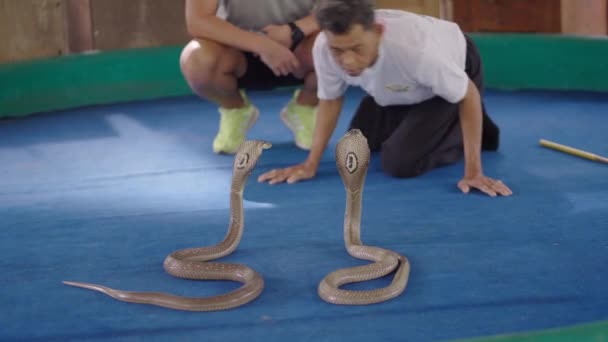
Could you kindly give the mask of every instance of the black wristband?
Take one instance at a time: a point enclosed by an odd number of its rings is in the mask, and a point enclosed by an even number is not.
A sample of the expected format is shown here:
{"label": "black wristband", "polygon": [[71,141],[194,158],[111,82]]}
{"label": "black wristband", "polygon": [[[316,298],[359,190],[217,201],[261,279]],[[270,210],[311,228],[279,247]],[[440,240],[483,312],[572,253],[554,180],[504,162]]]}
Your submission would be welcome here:
{"label": "black wristband", "polygon": [[291,36],[292,44],[290,49],[293,51],[302,41],[305,37],[305,35],[301,29],[294,23],[293,22],[288,24],[291,29]]}

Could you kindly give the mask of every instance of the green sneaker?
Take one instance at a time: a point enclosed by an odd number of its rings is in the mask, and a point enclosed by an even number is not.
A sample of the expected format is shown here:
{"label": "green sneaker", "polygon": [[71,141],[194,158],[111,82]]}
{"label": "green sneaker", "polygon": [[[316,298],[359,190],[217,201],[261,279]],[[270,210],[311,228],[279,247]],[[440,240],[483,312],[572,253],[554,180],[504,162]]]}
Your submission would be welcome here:
{"label": "green sneaker", "polygon": [[280,116],[285,125],[291,130],[294,136],[296,145],[300,148],[305,150],[309,150],[311,149],[316,118],[316,107],[297,104],[296,100],[301,90],[297,90],[288,105],[284,108],[280,114]]}
{"label": "green sneaker", "polygon": [[243,94],[245,101],[245,106],[241,108],[229,109],[223,108],[219,108],[220,118],[219,130],[213,142],[213,150],[215,153],[234,154],[245,140],[247,132],[253,125],[259,117],[259,110],[247,100],[246,96]]}

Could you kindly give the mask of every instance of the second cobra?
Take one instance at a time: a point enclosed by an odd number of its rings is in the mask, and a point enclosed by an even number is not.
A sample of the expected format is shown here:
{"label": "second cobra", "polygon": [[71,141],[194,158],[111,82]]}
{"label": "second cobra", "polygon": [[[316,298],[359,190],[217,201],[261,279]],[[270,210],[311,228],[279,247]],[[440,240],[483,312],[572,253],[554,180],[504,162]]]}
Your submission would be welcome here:
{"label": "second cobra", "polygon": [[[318,294],[325,301],[333,304],[354,305],[361,305],[372,304],[385,301],[398,296],[405,290],[409,278],[410,266],[407,258],[387,249],[364,245],[361,240],[360,233],[362,194],[370,158],[370,152],[366,138],[359,130],[353,129],[342,137],[336,147],[336,162],[346,190],[346,203],[344,227],[344,238],[347,251],[352,257],[375,262],[371,264],[357,267],[340,269],[328,274],[320,283],[318,287]],[[385,288],[363,291],[358,291],[339,289],[346,284],[366,281],[383,277],[396,270],[392,283]]]}

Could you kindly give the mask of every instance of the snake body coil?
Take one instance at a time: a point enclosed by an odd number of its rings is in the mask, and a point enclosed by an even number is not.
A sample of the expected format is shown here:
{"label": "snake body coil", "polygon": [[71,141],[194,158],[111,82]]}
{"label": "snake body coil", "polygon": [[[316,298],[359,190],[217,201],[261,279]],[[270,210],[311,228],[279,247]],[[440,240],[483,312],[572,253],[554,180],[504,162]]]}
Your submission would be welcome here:
{"label": "snake body coil", "polygon": [[262,141],[246,141],[241,146],[234,159],[230,199],[230,223],[228,231],[223,241],[216,246],[178,250],[167,256],[164,262],[164,269],[170,274],[179,278],[202,280],[228,280],[242,283],[242,287],[222,295],[203,298],[192,298],[152,292],[134,292],[117,290],[94,284],[64,281],[64,284],[84,288],[101,292],[121,301],[155,305],[179,310],[196,311],[213,311],[231,309],[245,304],[257,298],[262,292],[264,288],[263,278],[254,270],[244,265],[227,263],[208,262],[230,254],[237,248],[242,236],[244,224],[243,215],[243,192],[248,176],[253,170],[263,150],[270,147],[269,143]]}
{"label": "snake body coil", "polygon": [[[398,296],[405,290],[409,278],[410,266],[407,258],[387,249],[363,245],[360,236],[360,231],[362,200],[362,194],[370,158],[370,152],[366,138],[358,129],[352,129],[341,138],[336,147],[336,164],[343,181],[346,192],[346,203],[344,225],[344,239],[347,252],[353,257],[374,262],[374,263],[362,266],[337,270],[327,275],[320,283],[318,287],[318,294],[325,301],[333,304],[354,305],[366,305],[385,301]],[[379,289],[364,291],[356,291],[340,289],[340,287],[346,284],[366,281],[383,277],[396,270],[395,275],[390,285]]]}

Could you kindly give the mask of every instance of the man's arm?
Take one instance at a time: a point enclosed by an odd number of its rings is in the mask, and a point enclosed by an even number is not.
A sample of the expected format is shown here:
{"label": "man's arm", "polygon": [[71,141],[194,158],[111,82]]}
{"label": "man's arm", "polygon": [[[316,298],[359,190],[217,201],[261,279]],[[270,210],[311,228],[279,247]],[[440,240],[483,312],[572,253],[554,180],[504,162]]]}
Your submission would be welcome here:
{"label": "man's arm", "polygon": [[316,174],[321,158],[336,127],[338,119],[342,109],[344,98],[340,97],[336,100],[320,100],[318,109],[316,122],[313,139],[313,143],[307,159],[301,164],[278,170],[272,170],[261,175],[258,179],[259,182],[263,182],[268,181],[270,185],[285,182],[291,184],[301,180],[313,178]]}
{"label": "man's arm", "polygon": [[481,159],[482,122],[483,118],[480,94],[475,84],[469,80],[465,97],[460,103],[460,118],[463,137],[463,144],[465,160],[465,171],[464,178],[458,183],[458,187],[465,193],[469,192],[471,187],[476,188],[493,197],[499,194],[505,196],[512,195],[511,190],[500,181],[484,176]]}
{"label": "man's arm", "polygon": [[329,52],[325,36],[321,34],[316,38],[312,53],[314,57],[314,65],[318,80],[317,84],[318,88],[319,105],[316,114],[316,122],[313,134],[312,147],[306,160],[301,164],[283,169],[270,171],[260,176],[257,180],[261,182],[267,181],[271,184],[281,183],[287,181],[287,183],[293,183],[297,181],[314,177],[323,154],[334,131],[340,114],[342,110],[347,85],[342,78]]}
{"label": "man's arm", "polygon": [[333,100],[320,100],[317,115],[312,147],[308,157],[305,163],[313,166],[315,170],[317,169],[322,156],[335,129],[341,112],[344,100],[343,96]]}
{"label": "man's arm", "polygon": [[463,135],[463,139],[465,160],[465,178],[472,177],[483,174],[481,159],[482,116],[481,102],[480,95],[477,88],[474,83],[469,80],[467,91],[465,96],[460,105],[460,118]]}
{"label": "man's arm", "polygon": [[512,195],[511,190],[500,181],[485,176],[483,172],[481,157],[482,129],[483,116],[481,96],[477,87],[462,68],[451,62],[444,56],[436,54],[429,50],[425,53],[419,68],[417,78],[418,82],[432,88],[436,95],[451,103],[458,103],[461,128],[462,132],[465,161],[465,168],[464,177],[456,184],[463,193],[469,193],[472,187],[493,197],[499,194],[505,196]]}
{"label": "man's arm", "polygon": [[[276,41],[282,44],[283,46],[291,48],[293,43],[292,38],[292,31],[288,23],[283,25],[269,25],[263,28],[262,30],[267,36]],[[309,15],[305,17],[295,21],[294,24],[301,30],[303,34],[303,38],[305,38],[315,34],[319,32],[320,28],[317,21],[313,14],[309,14]]]}
{"label": "man's arm", "polygon": [[317,32],[321,30],[316,19],[314,15],[312,14],[311,14],[301,19],[296,21],[295,23],[303,32],[305,36],[308,36]]}

